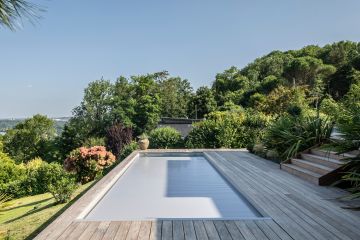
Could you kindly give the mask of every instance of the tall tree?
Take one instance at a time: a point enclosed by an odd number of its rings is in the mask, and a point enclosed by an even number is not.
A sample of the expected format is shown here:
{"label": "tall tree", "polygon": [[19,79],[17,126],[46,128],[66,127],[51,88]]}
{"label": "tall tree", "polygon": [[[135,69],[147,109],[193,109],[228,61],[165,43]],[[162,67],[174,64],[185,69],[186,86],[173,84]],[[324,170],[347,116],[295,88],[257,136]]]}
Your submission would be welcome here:
{"label": "tall tree", "polygon": [[74,109],[75,117],[79,117],[83,119],[89,128],[89,136],[97,136],[101,137],[105,135],[106,128],[111,125],[111,105],[113,85],[109,81],[105,80],[96,80],[98,81],[91,82],[88,86],[84,91],[84,96],[80,106]]}
{"label": "tall tree", "polygon": [[205,115],[211,112],[216,110],[217,106],[213,91],[207,87],[199,87],[201,88],[197,89],[196,94],[194,95],[189,103],[189,115],[193,118],[204,118]]}
{"label": "tall tree", "polygon": [[150,74],[138,76],[132,76],[131,79],[134,86],[134,92],[136,100],[136,112],[134,116],[133,122],[135,123],[135,127],[134,131],[136,134],[140,134],[144,132],[148,132],[155,128],[160,119],[161,111],[161,99],[158,86],[157,81],[164,77],[164,71],[159,73]]}
{"label": "tall tree", "polygon": [[116,81],[113,88],[111,104],[112,107],[111,112],[112,118],[111,116],[113,122],[119,122],[123,123],[127,127],[134,127],[134,122],[133,120],[136,113],[136,102],[137,102],[135,94],[135,89],[133,85],[129,80],[124,77],[120,76]]}
{"label": "tall tree", "polygon": [[190,99],[192,95],[193,90],[188,80],[179,78],[180,77],[168,78],[159,80],[160,96],[162,100],[161,109],[161,113],[162,117],[187,117],[188,109],[188,104]]}

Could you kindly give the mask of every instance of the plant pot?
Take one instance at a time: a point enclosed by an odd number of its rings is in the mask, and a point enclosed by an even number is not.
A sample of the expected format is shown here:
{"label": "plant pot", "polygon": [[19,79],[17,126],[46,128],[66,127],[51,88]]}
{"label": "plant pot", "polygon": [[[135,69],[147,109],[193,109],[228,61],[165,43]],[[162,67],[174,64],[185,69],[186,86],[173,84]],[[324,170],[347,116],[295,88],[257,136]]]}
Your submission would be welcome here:
{"label": "plant pot", "polygon": [[139,146],[141,150],[147,150],[149,146],[149,140],[147,139],[140,139],[138,142]]}

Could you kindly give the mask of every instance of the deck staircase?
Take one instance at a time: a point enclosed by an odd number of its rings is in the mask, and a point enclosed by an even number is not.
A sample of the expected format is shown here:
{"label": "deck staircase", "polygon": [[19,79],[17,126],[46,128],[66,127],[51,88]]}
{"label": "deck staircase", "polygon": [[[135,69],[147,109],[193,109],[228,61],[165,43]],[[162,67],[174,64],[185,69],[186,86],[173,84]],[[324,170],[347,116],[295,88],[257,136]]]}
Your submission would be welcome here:
{"label": "deck staircase", "polygon": [[334,182],[339,179],[340,174],[342,165],[345,164],[344,158],[354,157],[356,153],[346,153],[339,155],[334,152],[317,148],[315,148],[299,154],[297,157],[292,159],[288,162],[281,164],[281,169],[315,184],[320,185],[328,185]]}

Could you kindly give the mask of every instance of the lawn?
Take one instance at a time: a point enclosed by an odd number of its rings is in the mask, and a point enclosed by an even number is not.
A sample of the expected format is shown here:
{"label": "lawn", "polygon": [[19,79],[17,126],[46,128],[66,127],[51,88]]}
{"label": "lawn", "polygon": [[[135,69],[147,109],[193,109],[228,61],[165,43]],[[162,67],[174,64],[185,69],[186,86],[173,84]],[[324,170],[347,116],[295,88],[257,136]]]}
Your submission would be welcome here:
{"label": "lawn", "polygon": [[5,203],[0,206],[0,239],[4,239],[9,235],[8,239],[31,239],[37,235],[42,230],[54,219],[59,215],[78,198],[91,186],[93,182],[91,182],[79,187],[75,192],[73,196],[74,197],[72,201],[68,203],[56,205],[54,204],[55,200],[50,193],[41,194],[12,200]]}

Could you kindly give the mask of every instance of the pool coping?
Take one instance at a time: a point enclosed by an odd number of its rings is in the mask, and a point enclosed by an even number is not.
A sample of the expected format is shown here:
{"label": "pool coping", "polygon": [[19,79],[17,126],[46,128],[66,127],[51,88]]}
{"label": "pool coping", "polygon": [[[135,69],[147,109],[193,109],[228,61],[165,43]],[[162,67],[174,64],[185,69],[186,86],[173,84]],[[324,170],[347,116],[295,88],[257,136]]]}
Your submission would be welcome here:
{"label": "pool coping", "polygon": [[[248,151],[245,149],[230,149],[223,148],[219,149],[159,149],[137,150],[134,151],[106,175],[97,182],[82,196],[76,201],[57,218],[44,229],[35,239],[39,237],[43,238],[63,231],[73,222],[92,222],[83,218],[97,205],[95,204],[110,190],[113,185],[130,166],[140,154],[153,153],[203,153],[203,155],[209,162],[219,173],[223,177],[228,181],[231,186],[244,196],[244,198],[263,216],[255,219],[271,219],[265,211],[252,201],[235,186],[217,167],[211,156],[205,154],[208,152],[229,152]],[[181,220],[178,218],[166,218],[166,220]],[[248,219],[244,218],[241,220],[255,220],[250,218]],[[227,219],[212,219],[222,221]],[[149,221],[149,219],[144,219],[144,221]],[[204,218],[197,218],[202,220]],[[192,220],[198,220],[196,218]],[[187,219],[180,219],[185,220]]]}

